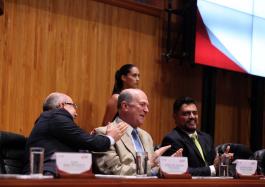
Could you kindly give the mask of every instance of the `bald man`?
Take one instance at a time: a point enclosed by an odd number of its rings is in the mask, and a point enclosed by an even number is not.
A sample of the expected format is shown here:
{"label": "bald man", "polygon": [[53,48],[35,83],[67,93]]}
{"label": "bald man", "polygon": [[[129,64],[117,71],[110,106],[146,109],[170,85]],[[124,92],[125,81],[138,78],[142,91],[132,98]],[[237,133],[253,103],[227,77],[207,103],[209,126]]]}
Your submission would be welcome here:
{"label": "bald man", "polygon": [[[143,123],[146,116],[149,111],[149,104],[148,99],[146,95],[142,90],[138,89],[124,89],[120,94],[118,98],[118,116],[112,124],[115,126],[121,121],[127,123],[129,127],[127,128],[126,133],[122,136],[120,140],[115,143],[107,152],[97,154],[96,162],[100,172],[105,174],[122,175],[136,175],[136,151],[140,152],[144,151],[148,153],[149,160],[148,163],[148,175],[157,174],[158,169],[156,161],[157,157],[164,153],[170,146],[163,147],[155,152],[153,146],[153,141],[149,133],[139,127],[143,124]],[[107,131],[105,127],[100,127],[95,130],[99,134],[103,134]],[[172,155],[181,156],[182,153],[178,151]],[[135,135],[138,140],[136,143],[134,139]]]}
{"label": "bald man", "polygon": [[50,159],[55,152],[78,152],[79,150],[102,151],[107,151],[115,142],[119,140],[126,130],[127,126],[126,124],[120,124],[115,127],[111,125],[107,126],[107,132],[103,135],[91,135],[89,134],[79,127],[77,125],[74,120],[77,116],[77,111],[76,113],[77,106],[69,96],[65,94],[57,92],[53,92],[45,100],[43,106],[43,112],[36,121],[31,133],[28,139],[26,147],[26,151],[27,155],[25,160],[26,160],[24,171],[25,173],[29,173],[29,151],[30,147],[42,147],[45,149],[44,156],[44,174],[56,176],[56,171],[54,159]]}

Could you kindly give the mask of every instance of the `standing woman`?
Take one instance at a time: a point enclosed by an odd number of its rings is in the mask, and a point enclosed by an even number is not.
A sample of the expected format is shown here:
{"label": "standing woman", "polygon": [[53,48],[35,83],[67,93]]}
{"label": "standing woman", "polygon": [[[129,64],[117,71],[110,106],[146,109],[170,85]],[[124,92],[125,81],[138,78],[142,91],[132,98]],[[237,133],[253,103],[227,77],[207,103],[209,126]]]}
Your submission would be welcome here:
{"label": "standing woman", "polygon": [[132,88],[137,88],[139,80],[140,74],[139,75],[139,70],[135,65],[131,64],[124,64],[120,69],[116,71],[115,76],[115,83],[113,89],[111,98],[108,100],[104,116],[103,121],[103,125],[107,125],[109,123],[107,122],[112,122],[115,118],[117,114],[117,105],[118,97],[120,93],[123,89]]}

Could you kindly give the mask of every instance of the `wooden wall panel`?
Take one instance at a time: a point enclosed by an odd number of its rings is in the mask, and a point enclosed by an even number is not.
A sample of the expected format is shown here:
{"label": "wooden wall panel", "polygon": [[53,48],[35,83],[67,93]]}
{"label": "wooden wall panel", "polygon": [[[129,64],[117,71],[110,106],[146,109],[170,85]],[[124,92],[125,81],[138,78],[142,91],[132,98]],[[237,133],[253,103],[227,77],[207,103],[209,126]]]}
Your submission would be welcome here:
{"label": "wooden wall panel", "polygon": [[194,68],[187,64],[169,63],[164,62],[164,63],[159,65],[158,72],[154,72],[152,77],[148,80],[148,84],[144,88],[144,90],[148,90],[148,93],[153,93],[149,97],[151,105],[151,110],[148,116],[148,120],[151,120],[151,123],[146,124],[145,130],[146,128],[155,138],[155,140],[161,140],[165,134],[175,127],[175,125],[172,117],[173,105],[175,99],[186,95],[190,96],[194,98],[198,101],[199,114],[201,111],[202,73],[201,68]]}
{"label": "wooden wall panel", "polygon": [[[41,110],[43,100],[51,91],[60,91],[69,94],[79,106],[77,123],[88,131],[100,125],[104,112],[106,103],[111,94],[116,69],[126,63],[134,63],[140,68],[141,78],[139,87],[148,94],[150,105],[150,111],[143,126],[153,136],[155,143],[159,143],[166,132],[170,131],[175,126],[172,117],[172,106],[175,98],[188,94],[197,100],[201,111],[202,73],[202,67],[196,67],[177,62],[161,62],[162,18],[148,15],[138,12],[95,1],[81,0],[5,0],[5,13],[0,18],[0,112],[0,130],[12,131],[28,135]],[[249,79],[241,75],[221,72],[217,76],[217,100],[215,140],[216,144],[231,141],[248,144],[250,113],[248,103],[250,84]]]}
{"label": "wooden wall panel", "polygon": [[216,107],[215,142],[217,144],[228,142],[241,143],[245,144],[249,146],[250,128],[250,101],[251,83],[250,76],[239,73],[224,71],[219,70],[217,74]]}
{"label": "wooden wall panel", "polygon": [[[40,1],[32,0],[5,0],[5,15],[0,18],[1,50],[0,62],[1,72],[1,79],[0,83],[1,89],[1,112],[0,116],[1,130],[13,131],[28,135],[36,119],[41,111],[41,106],[44,98],[52,91],[60,91],[69,94],[79,106],[78,112],[79,116],[77,120],[81,127],[91,131],[101,123],[107,100],[111,93],[116,69],[126,63],[134,63],[140,68],[141,75],[140,87],[146,92],[150,99],[150,113],[143,127],[149,130],[158,144],[164,133],[171,129],[174,125],[171,120],[171,110],[173,101],[178,94],[183,92],[184,85],[178,71],[182,71],[178,64],[163,64],[160,60],[161,19],[133,11],[93,1],[81,0],[44,0]],[[183,74],[186,78],[193,73]],[[184,71],[191,72],[187,66]],[[160,128],[163,128],[163,134],[161,134]],[[181,81],[181,86],[177,84]]]}

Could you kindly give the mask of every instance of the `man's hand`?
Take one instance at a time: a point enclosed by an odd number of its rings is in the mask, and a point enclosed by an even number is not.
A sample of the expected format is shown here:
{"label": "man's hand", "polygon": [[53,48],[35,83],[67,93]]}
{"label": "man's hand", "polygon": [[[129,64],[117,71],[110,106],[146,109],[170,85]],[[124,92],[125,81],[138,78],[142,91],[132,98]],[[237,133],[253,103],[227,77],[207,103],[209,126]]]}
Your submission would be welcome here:
{"label": "man's hand", "polygon": [[226,149],[223,155],[221,156],[228,158],[230,159],[228,160],[232,160],[234,155],[234,153],[229,153],[230,149],[230,145],[229,144],[226,148]]}
{"label": "man's hand", "polygon": [[182,157],[183,148],[178,149],[175,153],[174,153],[170,156],[172,157]]}
{"label": "man's hand", "polygon": [[[162,147],[155,151],[151,158],[149,160],[151,167],[152,168],[156,166],[159,166],[159,162],[158,160],[159,156],[163,155],[163,153],[167,151],[171,146],[172,145],[170,145]],[[174,153],[170,156],[181,157],[182,155],[183,149],[181,148],[179,149]]]}
{"label": "man's hand", "polygon": [[167,150],[172,146],[170,145],[166,146],[160,148],[156,150],[149,160],[151,167],[152,168],[158,165],[158,160],[157,160],[159,156],[160,156]]}
{"label": "man's hand", "polygon": [[230,149],[230,145],[229,144],[226,148],[225,152],[221,155],[219,155],[217,154],[214,160],[214,164],[213,164],[217,172],[219,168],[219,164],[220,165],[222,161],[223,163],[225,159],[232,160],[233,158],[234,153],[229,153]]}
{"label": "man's hand", "polygon": [[213,165],[215,169],[216,173],[217,174],[219,170],[220,160],[221,162],[220,158],[221,157],[217,154],[214,160]]}
{"label": "man's hand", "polygon": [[119,122],[121,123],[115,125],[112,123],[108,124],[107,126],[107,130],[106,135],[111,136],[115,141],[116,142],[123,136],[126,131],[128,127],[129,126],[125,123],[123,122]]}

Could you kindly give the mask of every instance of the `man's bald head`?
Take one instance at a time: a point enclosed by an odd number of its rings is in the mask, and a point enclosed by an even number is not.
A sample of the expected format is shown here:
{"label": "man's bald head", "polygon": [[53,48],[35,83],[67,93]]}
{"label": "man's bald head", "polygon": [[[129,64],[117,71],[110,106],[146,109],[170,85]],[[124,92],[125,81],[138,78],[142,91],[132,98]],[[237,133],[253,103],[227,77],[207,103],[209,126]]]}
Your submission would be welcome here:
{"label": "man's bald head", "polygon": [[148,99],[146,95],[142,90],[138,89],[124,89],[120,94],[118,98],[118,108],[119,116],[122,120],[126,122],[135,128],[142,124],[146,115],[149,111],[148,106],[149,106]]}
{"label": "man's bald head", "polygon": [[139,89],[135,89],[131,88],[132,89],[126,89],[122,91],[119,95],[118,100],[118,110],[121,109],[121,103],[124,101],[128,102],[126,103],[131,103],[134,97],[137,97],[139,95],[143,95],[147,96],[146,95],[143,91]]}
{"label": "man's bald head", "polygon": [[69,96],[63,93],[56,92],[52,92],[54,93],[49,94],[45,100],[43,104],[43,111],[47,111],[58,108],[63,108],[69,112],[73,118],[75,118],[77,117],[77,113],[76,110],[77,106]]}
{"label": "man's bald head", "polygon": [[46,98],[43,104],[43,111],[47,111],[53,109],[58,108],[58,106],[62,103],[66,102],[68,97],[67,95],[59,92],[54,92],[50,94],[46,97]]}

